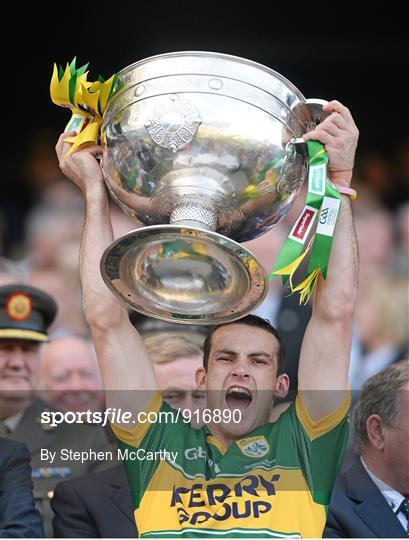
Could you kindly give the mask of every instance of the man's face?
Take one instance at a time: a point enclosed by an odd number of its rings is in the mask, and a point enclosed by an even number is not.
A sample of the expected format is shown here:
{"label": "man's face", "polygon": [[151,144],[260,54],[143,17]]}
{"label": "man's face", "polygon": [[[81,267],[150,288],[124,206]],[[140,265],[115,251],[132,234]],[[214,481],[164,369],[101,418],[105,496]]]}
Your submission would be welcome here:
{"label": "man's face", "polygon": [[40,390],[46,401],[65,411],[96,411],[102,409],[104,401],[102,382],[95,358],[88,344],[79,338],[69,337],[64,337],[46,345],[42,354],[41,365],[41,386]]}
{"label": "man's face", "polygon": [[214,432],[229,438],[237,439],[269,421],[274,395],[284,396],[288,388],[288,379],[286,375],[277,377],[277,363],[279,344],[275,336],[265,330],[241,324],[233,324],[218,329],[213,335],[209,357],[207,373],[202,369],[198,377],[198,387],[207,389],[207,406],[212,410],[219,409],[223,412],[238,410],[241,422],[229,422],[211,423]]}
{"label": "man's face", "polygon": [[407,383],[402,390],[400,396],[400,408],[397,425],[393,426],[383,426],[383,432],[385,437],[384,446],[384,451],[382,455],[382,459],[388,468],[394,479],[399,492],[407,497],[409,494],[409,383]]}
{"label": "man's face", "polygon": [[[202,367],[202,356],[193,356],[186,358],[182,357],[172,362],[160,364],[161,363],[154,364],[154,366],[158,387],[164,399],[169,405],[175,409],[194,411],[197,409],[201,410],[204,406],[205,400],[205,395],[203,391],[199,391],[196,386],[196,373],[198,369]],[[195,428],[198,425],[194,423]]]}
{"label": "man's face", "polygon": [[17,400],[31,397],[36,386],[38,373],[38,344],[30,341],[1,339],[0,342],[0,390],[3,398]]}

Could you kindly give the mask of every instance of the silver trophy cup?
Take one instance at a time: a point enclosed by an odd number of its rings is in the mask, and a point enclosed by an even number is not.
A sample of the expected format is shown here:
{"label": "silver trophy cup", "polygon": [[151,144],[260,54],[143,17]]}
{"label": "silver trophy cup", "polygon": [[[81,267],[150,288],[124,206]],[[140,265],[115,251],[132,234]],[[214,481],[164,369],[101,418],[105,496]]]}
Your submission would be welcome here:
{"label": "silver trophy cup", "polygon": [[235,320],[254,310],[263,301],[268,289],[268,282],[265,270],[253,254],[241,244],[262,234],[275,225],[288,211],[306,177],[308,165],[305,145],[298,143],[303,134],[312,129],[322,116],[322,103],[318,100],[306,100],[298,89],[278,73],[262,65],[238,57],[208,52],[182,52],[155,56],[133,64],[120,72],[104,118],[101,133],[103,152],[102,165],[106,183],[112,197],[127,214],[144,225],[115,241],[105,252],[101,262],[102,276],[111,291],[137,311],[162,320],[187,324],[214,324]]}

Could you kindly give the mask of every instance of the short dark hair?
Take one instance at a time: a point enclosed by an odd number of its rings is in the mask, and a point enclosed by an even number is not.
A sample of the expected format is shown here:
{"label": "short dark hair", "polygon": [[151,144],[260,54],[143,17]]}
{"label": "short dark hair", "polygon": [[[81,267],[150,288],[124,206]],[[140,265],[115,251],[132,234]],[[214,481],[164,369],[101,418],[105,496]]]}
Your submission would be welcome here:
{"label": "short dark hair", "polygon": [[286,361],[286,351],[284,343],[278,331],[271,325],[269,321],[258,316],[251,314],[240,319],[227,323],[215,326],[207,336],[203,345],[203,365],[205,370],[207,371],[209,358],[212,342],[212,335],[220,328],[235,324],[239,324],[262,329],[273,335],[278,340],[279,348],[277,362],[277,375],[284,373]]}

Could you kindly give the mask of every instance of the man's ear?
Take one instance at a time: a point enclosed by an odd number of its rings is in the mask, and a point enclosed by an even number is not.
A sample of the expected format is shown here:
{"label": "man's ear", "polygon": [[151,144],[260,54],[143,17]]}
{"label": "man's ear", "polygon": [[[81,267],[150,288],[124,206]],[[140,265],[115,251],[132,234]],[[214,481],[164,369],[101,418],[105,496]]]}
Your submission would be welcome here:
{"label": "man's ear", "polygon": [[285,373],[278,375],[276,383],[274,392],[274,396],[277,398],[285,398],[288,393],[289,387],[289,376]]}
{"label": "man's ear", "polygon": [[385,436],[383,430],[383,425],[380,416],[376,414],[371,414],[368,418],[366,422],[366,426],[367,436],[370,443],[378,450],[382,452],[385,446]]}
{"label": "man's ear", "polygon": [[206,389],[206,385],[207,375],[206,371],[203,367],[199,367],[201,368],[198,368],[195,374],[195,376],[197,388],[199,390],[205,391]]}

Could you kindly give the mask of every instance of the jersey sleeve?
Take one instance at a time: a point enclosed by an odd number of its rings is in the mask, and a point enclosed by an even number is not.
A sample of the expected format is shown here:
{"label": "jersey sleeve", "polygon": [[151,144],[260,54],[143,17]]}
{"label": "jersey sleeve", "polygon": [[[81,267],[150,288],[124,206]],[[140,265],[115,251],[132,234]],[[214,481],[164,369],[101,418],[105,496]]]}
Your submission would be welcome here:
{"label": "jersey sleeve", "polygon": [[291,413],[296,444],[302,471],[312,495],[314,502],[328,506],[332,489],[341,464],[348,439],[349,427],[348,413],[351,401],[349,392],[339,408],[320,420],[314,421],[309,415],[299,391],[295,401],[295,407],[291,407]]}
{"label": "jersey sleeve", "polygon": [[111,423],[112,429],[117,439],[118,449],[118,457],[123,463],[131,490],[134,505],[134,509],[138,509],[140,501],[160,463],[160,458],[146,459],[148,452],[158,456],[160,451],[172,451],[175,441],[180,440],[186,430],[192,429],[189,424],[184,421],[181,413],[173,409],[163,401],[160,393],[156,392],[146,410],[140,413],[140,422],[133,428],[127,429]]}

